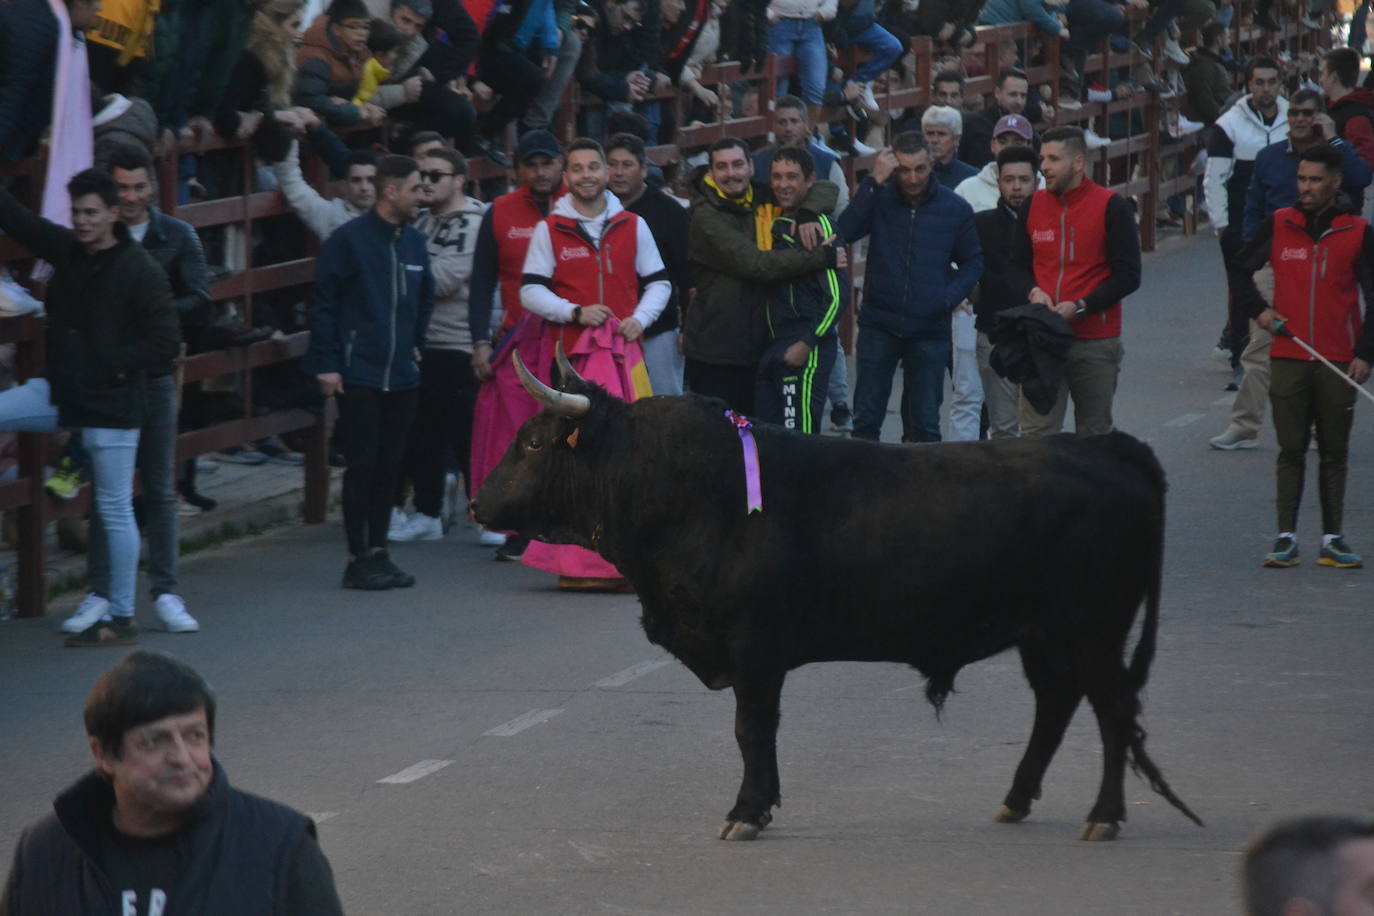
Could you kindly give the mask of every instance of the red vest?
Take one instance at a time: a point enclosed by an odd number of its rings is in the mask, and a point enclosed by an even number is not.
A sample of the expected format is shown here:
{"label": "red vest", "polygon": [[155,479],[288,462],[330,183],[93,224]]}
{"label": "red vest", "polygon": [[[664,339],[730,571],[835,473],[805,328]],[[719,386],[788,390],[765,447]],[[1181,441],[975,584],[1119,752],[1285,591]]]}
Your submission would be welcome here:
{"label": "red vest", "polygon": [[[1362,319],[1359,307],[1358,267],[1367,221],[1350,214],[1338,215],[1317,242],[1306,232],[1307,216],[1293,207],[1274,212],[1270,260],[1274,274],[1274,309],[1287,319],[1290,330],[1332,362],[1350,362],[1362,332]],[[1312,357],[1295,342],[1275,334],[1271,357],[1311,361]]]}
{"label": "red vest", "polygon": [[[552,215],[547,219],[555,265],[551,288],[561,298],[584,307],[596,304],[608,306],[616,317],[623,320],[632,316],[639,302],[640,286],[636,266],[639,216],[622,210],[607,220],[599,246],[593,244],[584,234],[577,221],[566,216]],[[574,323],[563,325],[549,323],[550,335],[561,333],[565,351],[570,352],[584,328]]]}
{"label": "red vest", "polygon": [[[1085,178],[1080,185],[1061,196],[1044,189],[1034,192],[1026,227],[1032,243],[1033,269],[1036,285],[1058,302],[1081,300],[1111,276],[1106,249],[1106,209],[1115,193]],[[1120,301],[1071,323],[1078,339],[1099,339],[1119,337],[1121,330],[1121,305]]]}
{"label": "red vest", "polygon": [[[499,293],[504,315],[501,327],[501,333],[508,332],[524,314],[520,301],[520,289],[527,250],[535,226],[546,218],[527,187],[520,187],[513,191],[498,197],[492,202],[492,229],[498,252]],[[553,196],[553,202],[562,194],[561,188]]]}

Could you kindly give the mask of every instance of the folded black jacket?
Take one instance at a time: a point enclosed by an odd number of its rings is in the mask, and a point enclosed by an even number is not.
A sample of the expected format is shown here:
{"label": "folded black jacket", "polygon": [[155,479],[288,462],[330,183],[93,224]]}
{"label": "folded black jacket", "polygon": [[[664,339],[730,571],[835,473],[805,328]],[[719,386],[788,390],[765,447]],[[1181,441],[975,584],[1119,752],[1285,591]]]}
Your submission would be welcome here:
{"label": "folded black jacket", "polygon": [[1075,339],[1074,331],[1064,319],[1050,309],[1038,304],[1029,304],[998,311],[993,328],[988,334],[993,347],[990,359],[992,368],[1002,377],[1020,384],[1023,395],[1040,414],[1047,415],[1055,405],[1069,348]]}

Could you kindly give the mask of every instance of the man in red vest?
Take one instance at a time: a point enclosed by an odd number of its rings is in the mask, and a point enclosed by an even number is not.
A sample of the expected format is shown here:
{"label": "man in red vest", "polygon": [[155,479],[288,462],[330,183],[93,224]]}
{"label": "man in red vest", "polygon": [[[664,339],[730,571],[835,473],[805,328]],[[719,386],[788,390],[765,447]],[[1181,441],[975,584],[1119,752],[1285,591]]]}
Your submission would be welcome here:
{"label": "man in red vest", "polygon": [[671,296],[672,286],[651,232],[641,217],[624,209],[615,195],[607,190],[609,174],[603,149],[596,140],[580,138],[568,147],[565,175],[570,193],[557,202],[548,218],[535,227],[525,260],[520,298],[526,311],[546,319],[551,337],[561,338],[564,351],[571,354],[584,328],[597,328],[613,317],[621,321],[617,332],[628,341],[637,341],[660,314]]}
{"label": "man in red vest", "polygon": [[1022,395],[1019,408],[1021,436],[1037,437],[1060,432],[1070,395],[1074,402],[1076,432],[1080,435],[1105,434],[1113,430],[1112,405],[1124,350],[1120,339],[1122,299],[1140,287],[1141,254],[1134,214],[1127,200],[1086,177],[1086,146],[1081,128],[1061,127],[1044,132],[1040,158],[1045,185],[1025,205],[1020,222],[1024,229],[1013,233],[1009,272],[1012,289],[1023,293],[1026,301],[1054,310],[1074,328],[1076,339],[1069,349],[1058,399],[1048,415],[1039,413]]}
{"label": "man in red vest", "polygon": [[[1362,567],[1361,557],[1348,548],[1341,533],[1349,438],[1356,391],[1283,331],[1290,331],[1359,384],[1369,379],[1374,358],[1374,336],[1370,331],[1374,293],[1374,230],[1348,207],[1336,203],[1344,164],[1340,150],[1320,143],[1301,152],[1298,167],[1298,200],[1295,207],[1279,209],[1266,219],[1232,271],[1239,304],[1264,330],[1272,332],[1270,399],[1280,452],[1277,461],[1277,507],[1279,534],[1273,551],[1263,560],[1266,567],[1286,568],[1299,564],[1296,525],[1311,430],[1315,424],[1320,461],[1318,481],[1324,536],[1318,564],[1340,568]],[[1274,269],[1273,305],[1266,304],[1252,276],[1268,262]],[[1361,289],[1366,302],[1363,319],[1358,305]]]}
{"label": "man in red vest", "polygon": [[[517,189],[495,199],[486,212],[478,230],[469,298],[469,324],[473,340],[473,370],[482,385],[474,417],[470,491],[476,494],[487,473],[496,465],[521,424],[540,410],[536,402],[517,384],[500,386],[497,373],[515,373],[509,355],[516,346],[512,333],[522,341],[521,354],[527,365],[536,366],[534,355],[522,348],[539,339],[539,331],[520,323],[526,317],[519,298],[526,254],[535,226],[543,221],[561,190],[563,160],[560,145],[550,132],[539,130],[522,135],[516,149]],[[498,547],[497,560],[519,560],[527,539],[482,531],[481,544]],[[492,329],[491,307],[498,296],[503,315],[499,328]],[[493,364],[493,344],[505,342]],[[508,393],[496,398],[497,390]]]}

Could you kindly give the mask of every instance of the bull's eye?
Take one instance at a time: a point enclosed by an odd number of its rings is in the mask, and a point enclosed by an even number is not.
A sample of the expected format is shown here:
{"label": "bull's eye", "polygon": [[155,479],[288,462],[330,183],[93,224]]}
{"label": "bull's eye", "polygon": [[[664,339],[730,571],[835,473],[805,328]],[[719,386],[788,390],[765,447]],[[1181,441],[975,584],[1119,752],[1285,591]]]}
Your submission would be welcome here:
{"label": "bull's eye", "polygon": [[543,447],[543,443],[540,440],[532,438],[527,444],[527,449],[533,451],[539,450]]}

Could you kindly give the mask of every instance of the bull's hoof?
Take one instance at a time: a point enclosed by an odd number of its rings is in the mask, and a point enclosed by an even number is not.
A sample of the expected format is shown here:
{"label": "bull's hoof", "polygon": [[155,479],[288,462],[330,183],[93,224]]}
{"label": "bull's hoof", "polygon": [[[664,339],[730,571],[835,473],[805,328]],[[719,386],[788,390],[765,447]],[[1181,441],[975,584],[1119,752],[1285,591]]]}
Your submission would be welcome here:
{"label": "bull's hoof", "polygon": [[996,823],[1018,823],[1025,819],[1030,813],[1030,809],[1018,810],[1003,804],[994,819]]}
{"label": "bull's hoof", "polygon": [[747,841],[756,839],[762,830],[762,826],[742,821],[727,821],[722,826],[718,834],[718,839],[733,841]]}
{"label": "bull's hoof", "polygon": [[1111,841],[1117,838],[1120,832],[1120,825],[1116,822],[1087,822],[1080,836],[1080,840],[1086,841],[1099,842]]}

